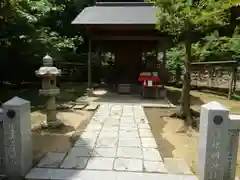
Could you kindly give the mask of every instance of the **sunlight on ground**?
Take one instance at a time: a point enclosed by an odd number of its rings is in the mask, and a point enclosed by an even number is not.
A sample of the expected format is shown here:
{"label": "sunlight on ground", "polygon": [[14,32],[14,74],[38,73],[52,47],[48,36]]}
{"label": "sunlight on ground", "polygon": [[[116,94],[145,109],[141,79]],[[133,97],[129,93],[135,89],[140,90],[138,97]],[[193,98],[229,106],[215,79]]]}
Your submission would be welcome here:
{"label": "sunlight on ground", "polygon": [[98,90],[94,90],[93,93],[95,95],[103,95],[107,94],[107,90],[100,89]]}
{"label": "sunlight on ground", "polygon": [[[228,100],[226,94],[221,94],[217,92],[202,91],[192,90],[191,91],[191,107],[195,110],[199,111],[201,106],[202,105],[209,102],[214,101],[216,101],[222,104],[228,108],[233,114],[240,114],[240,101],[234,100]],[[181,89],[172,87],[168,87],[166,88],[170,91],[175,91],[181,93]],[[174,101],[178,101],[180,97],[176,97],[178,98],[178,99]]]}

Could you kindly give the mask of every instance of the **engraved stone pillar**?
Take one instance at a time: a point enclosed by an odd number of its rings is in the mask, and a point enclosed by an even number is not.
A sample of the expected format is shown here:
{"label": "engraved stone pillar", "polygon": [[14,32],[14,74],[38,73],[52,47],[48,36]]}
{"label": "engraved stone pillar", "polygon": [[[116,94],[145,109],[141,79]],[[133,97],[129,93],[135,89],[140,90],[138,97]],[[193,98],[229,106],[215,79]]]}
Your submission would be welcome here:
{"label": "engraved stone pillar", "polygon": [[201,112],[200,123],[200,129],[199,162],[199,169],[198,173],[199,177],[199,180],[235,180],[236,167],[239,139],[240,119],[240,115],[229,115],[229,111],[224,107],[220,104],[216,102],[212,102],[202,106]]}
{"label": "engraved stone pillar", "polygon": [[25,100],[18,97],[15,97],[8,101],[3,104],[4,116],[3,126],[4,130],[4,141],[5,161],[6,175],[11,179],[19,179],[25,176],[32,166],[32,146],[31,131],[30,108],[30,102]]}
{"label": "engraved stone pillar", "polygon": [[0,175],[1,175],[5,174],[5,170],[4,155],[4,136],[3,121],[3,116],[4,118],[3,114],[3,110],[4,109],[0,108]]}
{"label": "engraved stone pillar", "polygon": [[226,161],[224,179],[230,180],[234,180],[235,179],[236,167],[238,150],[239,138],[240,120],[240,115],[229,115],[229,121],[228,136],[229,140],[228,141],[228,150],[227,148],[228,153],[226,157],[227,157]]}
{"label": "engraved stone pillar", "polygon": [[198,172],[199,180],[225,180],[224,176],[226,168],[226,162],[227,148],[229,140],[227,135],[228,131],[229,123],[228,117],[229,113],[228,109],[216,102],[210,102],[210,103],[203,105],[201,109],[200,124],[200,132],[199,151],[198,168]]}

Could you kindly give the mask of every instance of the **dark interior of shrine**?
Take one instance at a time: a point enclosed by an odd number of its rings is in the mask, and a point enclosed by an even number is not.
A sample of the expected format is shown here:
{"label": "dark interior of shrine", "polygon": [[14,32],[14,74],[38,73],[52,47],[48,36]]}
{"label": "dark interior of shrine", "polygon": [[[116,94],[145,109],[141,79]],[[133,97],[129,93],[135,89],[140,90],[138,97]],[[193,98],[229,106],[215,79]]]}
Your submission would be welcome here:
{"label": "dark interior of shrine", "polygon": [[[110,83],[117,84],[138,84],[138,78],[141,72],[152,71],[159,71],[159,65],[162,61],[157,54],[158,41],[133,41],[135,40],[115,41],[111,40],[109,41],[105,41],[101,44],[99,41],[95,41],[96,45],[97,44],[101,54],[105,52],[111,52],[114,56],[114,72],[110,74],[112,82]],[[94,41],[92,42],[94,45]]]}

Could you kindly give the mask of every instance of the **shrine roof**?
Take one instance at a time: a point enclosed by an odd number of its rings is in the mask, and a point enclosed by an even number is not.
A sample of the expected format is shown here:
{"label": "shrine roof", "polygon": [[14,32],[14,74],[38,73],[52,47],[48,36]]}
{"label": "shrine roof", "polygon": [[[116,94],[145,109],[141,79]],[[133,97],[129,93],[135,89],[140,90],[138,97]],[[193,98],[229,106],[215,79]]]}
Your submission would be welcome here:
{"label": "shrine roof", "polygon": [[160,10],[156,7],[152,5],[154,4],[151,3],[141,2],[99,2],[94,6],[85,8],[72,22],[72,24],[87,25],[112,25],[122,24],[129,25],[133,24],[136,25],[155,25],[157,21],[157,17],[156,13]]}

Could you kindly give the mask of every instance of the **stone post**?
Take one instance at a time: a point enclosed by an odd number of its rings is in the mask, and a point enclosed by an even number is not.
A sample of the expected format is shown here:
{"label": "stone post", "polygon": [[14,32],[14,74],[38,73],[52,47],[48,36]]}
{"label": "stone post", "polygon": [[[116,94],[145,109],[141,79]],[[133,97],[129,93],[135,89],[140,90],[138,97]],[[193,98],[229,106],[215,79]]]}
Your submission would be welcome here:
{"label": "stone post", "polygon": [[1,175],[5,174],[5,170],[4,155],[4,136],[3,121],[3,110],[4,109],[0,108],[0,175]]}
{"label": "stone post", "polygon": [[226,163],[226,169],[224,177],[224,179],[230,180],[234,180],[235,179],[236,167],[238,150],[239,140],[240,119],[240,115],[229,115],[229,120],[228,135],[229,139],[228,143],[228,147],[227,151],[228,151]]}
{"label": "stone post", "polygon": [[228,130],[229,124],[229,111],[225,107],[220,104],[216,102],[210,102],[210,103],[203,105],[201,109],[200,122],[200,134],[199,149],[198,170],[198,174],[199,180],[227,180],[224,177],[226,171],[226,167],[227,149],[229,142]]}
{"label": "stone post", "polygon": [[8,101],[3,104],[4,116],[3,126],[4,130],[4,145],[5,157],[4,155],[5,162],[6,176],[10,179],[19,179],[25,176],[32,166],[32,142],[31,131],[30,108],[30,102],[25,100],[18,97],[15,97]]}

